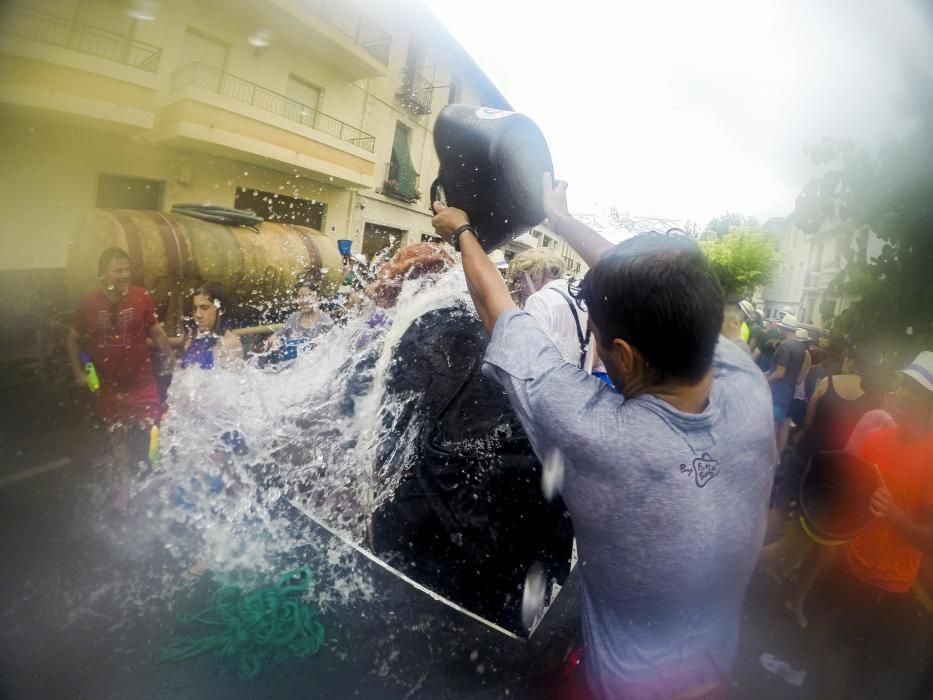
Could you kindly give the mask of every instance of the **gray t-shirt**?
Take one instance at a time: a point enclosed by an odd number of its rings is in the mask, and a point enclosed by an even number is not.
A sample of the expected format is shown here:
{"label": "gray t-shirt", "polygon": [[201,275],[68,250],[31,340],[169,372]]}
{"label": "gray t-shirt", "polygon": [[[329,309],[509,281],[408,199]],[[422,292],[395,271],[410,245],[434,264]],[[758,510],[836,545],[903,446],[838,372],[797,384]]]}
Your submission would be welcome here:
{"label": "gray t-shirt", "polygon": [[305,341],[310,341],[330,331],[334,326],[333,320],[327,315],[322,313],[315,324],[309,328],[304,327],[301,323],[301,311],[295,311],[287,317],[283,323],[284,327],[276,333],[287,339],[291,339]]}
{"label": "gray t-shirt", "polygon": [[503,385],[540,458],[547,464],[557,450],[564,460],[563,498],[573,519],[581,567],[584,662],[589,684],[600,697],[670,696],[704,682],[726,678],[734,661],[743,596],[762,544],[776,454],[770,396],[763,375],[745,352],[721,337],[714,362],[715,377],[708,406],[701,414],[688,414],[649,394],[627,400],[601,381],[567,363],[531,315],[511,309],[499,318],[486,354],[484,370]]}
{"label": "gray t-shirt", "polygon": [[789,338],[782,341],[778,346],[775,352],[773,360],[775,366],[782,366],[786,368],[785,376],[780,379],[775,381],[785,384],[792,390],[796,386],[797,378],[805,360],[806,347],[799,341],[793,338]]}

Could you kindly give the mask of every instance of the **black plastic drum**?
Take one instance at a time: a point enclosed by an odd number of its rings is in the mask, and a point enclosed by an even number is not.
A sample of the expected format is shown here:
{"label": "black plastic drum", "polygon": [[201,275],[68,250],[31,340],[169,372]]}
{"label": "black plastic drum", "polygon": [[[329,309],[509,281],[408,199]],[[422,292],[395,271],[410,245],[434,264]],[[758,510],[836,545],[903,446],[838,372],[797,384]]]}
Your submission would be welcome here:
{"label": "black plastic drum", "polygon": [[478,231],[478,236],[485,250],[491,251],[545,220],[542,202],[541,181],[544,172],[554,172],[550,153],[542,133],[531,119],[519,113],[461,104],[452,104],[444,108],[438,116],[434,129],[434,141],[440,164],[439,177],[432,186],[431,201],[441,198],[449,205],[465,210]]}
{"label": "black plastic drum", "polygon": [[875,465],[848,453],[841,451],[815,452],[811,457],[801,482],[799,500],[805,525],[816,537],[835,542],[845,541],[853,538],[867,526],[873,518],[869,509],[870,497],[882,485]]}

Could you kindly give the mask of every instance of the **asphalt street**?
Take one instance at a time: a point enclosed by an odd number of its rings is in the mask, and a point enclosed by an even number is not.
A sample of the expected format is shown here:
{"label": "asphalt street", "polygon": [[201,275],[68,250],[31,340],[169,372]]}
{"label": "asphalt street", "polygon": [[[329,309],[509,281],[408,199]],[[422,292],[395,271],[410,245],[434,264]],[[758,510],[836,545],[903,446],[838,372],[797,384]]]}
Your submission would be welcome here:
{"label": "asphalt street", "polygon": [[[74,400],[68,389],[27,383],[3,388],[0,461],[0,696],[7,698],[332,698],[336,697],[425,698],[534,698],[538,693],[529,679],[541,657],[557,658],[577,636],[573,586],[568,587],[547,628],[534,643],[509,639],[455,613],[371,567],[378,595],[323,614],[329,641],[316,657],[286,663],[252,681],[244,681],[210,657],[175,663],[160,661],[160,651],[175,628],[179,615],[204,600],[206,580],[173,587],[185,574],[147,543],[140,543],[108,504],[105,436],[93,425],[91,404]],[[933,660],[933,616],[910,603],[871,639],[851,649],[829,649],[803,663],[809,669],[820,669],[848,657],[846,698],[927,699]],[[794,686],[761,668],[761,654],[791,659],[804,634],[783,610],[783,592],[762,576],[753,578],[746,603],[732,697],[759,700],[826,697],[820,689]],[[323,554],[310,546],[295,556],[310,563]],[[309,542],[324,542],[328,535],[309,526]]]}

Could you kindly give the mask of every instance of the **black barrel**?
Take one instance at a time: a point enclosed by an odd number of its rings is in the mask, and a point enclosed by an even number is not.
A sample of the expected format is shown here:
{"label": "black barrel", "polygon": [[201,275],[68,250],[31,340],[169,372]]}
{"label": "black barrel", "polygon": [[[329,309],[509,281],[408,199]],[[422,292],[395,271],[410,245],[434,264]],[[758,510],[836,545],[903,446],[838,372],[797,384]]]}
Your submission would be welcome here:
{"label": "black barrel", "polygon": [[807,526],[818,536],[828,540],[845,541],[853,538],[867,526],[873,518],[869,509],[870,497],[882,484],[875,465],[844,451],[814,452],[802,479],[800,490],[800,507]]}
{"label": "black barrel", "polygon": [[432,186],[431,197],[432,202],[439,198],[438,185],[443,189],[442,197],[447,205],[466,210],[485,250],[493,250],[545,220],[541,184],[543,172],[554,172],[550,153],[542,133],[531,119],[519,113],[462,104],[452,104],[444,108],[438,116],[434,129],[434,141],[440,164],[439,177]]}

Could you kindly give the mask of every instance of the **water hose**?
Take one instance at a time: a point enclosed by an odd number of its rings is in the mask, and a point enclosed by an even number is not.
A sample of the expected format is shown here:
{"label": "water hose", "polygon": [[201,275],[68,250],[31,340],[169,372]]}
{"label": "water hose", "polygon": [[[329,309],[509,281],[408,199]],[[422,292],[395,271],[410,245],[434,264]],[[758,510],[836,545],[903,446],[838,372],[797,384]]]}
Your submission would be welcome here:
{"label": "water hose", "polygon": [[239,586],[227,582],[215,591],[210,605],[200,612],[180,617],[181,624],[202,626],[214,631],[200,638],[177,636],[162,649],[161,658],[165,661],[180,661],[212,652],[218,657],[236,667],[240,678],[246,680],[255,678],[263,668],[293,658],[305,658],[317,653],[323,645],[325,634],[324,626],[317,618],[318,610],[303,599],[311,584],[311,570],[303,566],[277,577],[274,583],[246,591]]}
{"label": "water hose", "polygon": [[189,203],[180,203],[172,206],[172,213],[188,216],[215,223],[234,226],[243,226],[254,227],[264,221],[263,217],[258,216],[251,210],[243,210],[223,207],[216,205]]}

